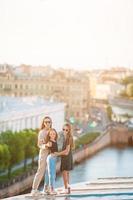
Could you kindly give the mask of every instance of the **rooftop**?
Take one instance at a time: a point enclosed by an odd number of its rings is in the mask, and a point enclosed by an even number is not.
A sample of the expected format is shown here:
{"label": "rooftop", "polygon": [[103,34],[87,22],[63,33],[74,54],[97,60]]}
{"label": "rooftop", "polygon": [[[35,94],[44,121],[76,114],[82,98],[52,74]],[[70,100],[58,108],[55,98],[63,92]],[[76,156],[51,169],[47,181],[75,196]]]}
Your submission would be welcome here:
{"label": "rooftop", "polygon": [[37,111],[41,113],[42,109],[45,109],[46,111],[58,105],[64,105],[64,103],[50,101],[43,99],[45,98],[37,97],[14,97],[0,96],[0,120],[8,118],[13,116],[18,113],[21,115],[24,114],[29,113],[33,114],[31,113],[37,112]]}
{"label": "rooftop", "polygon": [[[105,200],[105,199],[112,200],[112,199],[119,200],[123,200],[133,199],[133,189],[132,191],[133,185],[133,178],[131,177],[127,177],[129,178],[113,178],[97,179],[93,181],[89,182],[85,182],[71,185],[71,194],[67,195],[59,194],[55,196],[46,195],[44,196],[33,198],[30,194],[26,194],[8,198],[5,199],[10,200],[15,200],[34,199],[47,200],[45,199],[56,200],[56,199],[65,200],[71,198],[71,200],[78,200],[83,198],[83,200],[100,200],[98,199]],[[58,188],[57,190],[59,193],[62,189],[63,188]]]}

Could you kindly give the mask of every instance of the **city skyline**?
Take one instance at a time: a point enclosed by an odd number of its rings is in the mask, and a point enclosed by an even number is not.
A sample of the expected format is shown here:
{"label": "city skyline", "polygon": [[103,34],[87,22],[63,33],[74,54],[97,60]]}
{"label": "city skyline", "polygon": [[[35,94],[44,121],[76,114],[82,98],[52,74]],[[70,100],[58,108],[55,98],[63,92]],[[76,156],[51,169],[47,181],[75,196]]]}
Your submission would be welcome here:
{"label": "city skyline", "polygon": [[133,22],[133,3],[131,0],[125,1],[127,0],[95,0],[91,1],[85,0],[31,0],[28,1],[24,0],[16,1],[18,0],[0,0],[0,15],[1,33],[0,42],[1,46],[0,57],[0,63],[7,63],[17,65],[19,65],[23,63],[33,65],[50,65],[55,68],[61,67],[66,68],[72,68],[80,70],[85,69],[99,68],[100,69],[107,67],[126,67],[131,68],[133,65],[133,59],[132,55],[133,49]]}

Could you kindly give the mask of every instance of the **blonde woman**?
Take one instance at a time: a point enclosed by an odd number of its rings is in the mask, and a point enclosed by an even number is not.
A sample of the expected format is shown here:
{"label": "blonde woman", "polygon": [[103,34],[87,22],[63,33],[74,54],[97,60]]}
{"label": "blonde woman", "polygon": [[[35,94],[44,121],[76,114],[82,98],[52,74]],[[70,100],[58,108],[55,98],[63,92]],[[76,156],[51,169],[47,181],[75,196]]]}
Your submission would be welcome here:
{"label": "blonde woman", "polygon": [[43,120],[42,123],[38,136],[38,146],[40,149],[39,153],[38,168],[33,181],[32,189],[31,194],[32,196],[36,196],[41,194],[39,190],[38,189],[39,185],[41,181],[44,176],[46,169],[46,160],[49,153],[49,151],[47,147],[49,146],[49,143],[47,139],[49,130],[52,128],[52,121],[50,117],[46,116]]}
{"label": "blonde woman", "polygon": [[68,194],[70,193],[69,176],[69,171],[73,169],[73,161],[72,150],[74,146],[73,137],[71,132],[71,128],[70,123],[69,125],[68,123],[63,126],[63,142],[62,151],[60,152],[56,152],[55,155],[60,156],[61,156],[61,165],[60,169],[62,173],[63,177],[64,184],[65,190],[64,189],[63,193]]}

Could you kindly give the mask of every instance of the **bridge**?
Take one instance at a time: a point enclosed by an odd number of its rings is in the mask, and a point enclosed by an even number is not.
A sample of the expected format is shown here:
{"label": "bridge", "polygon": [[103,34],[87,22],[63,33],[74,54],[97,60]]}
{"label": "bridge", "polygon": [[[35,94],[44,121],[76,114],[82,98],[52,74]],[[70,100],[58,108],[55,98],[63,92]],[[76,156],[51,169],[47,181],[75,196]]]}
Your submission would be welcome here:
{"label": "bridge", "polygon": [[123,108],[129,109],[133,109],[133,100],[126,99],[122,98],[114,97],[109,97],[109,103],[113,106],[117,106]]}

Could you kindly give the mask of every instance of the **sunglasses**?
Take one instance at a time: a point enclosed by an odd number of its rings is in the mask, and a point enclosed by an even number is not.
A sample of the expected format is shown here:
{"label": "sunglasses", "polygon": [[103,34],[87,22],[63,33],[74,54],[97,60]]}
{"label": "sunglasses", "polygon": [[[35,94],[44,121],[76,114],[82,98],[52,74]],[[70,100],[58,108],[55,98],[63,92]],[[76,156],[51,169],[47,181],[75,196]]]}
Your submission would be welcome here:
{"label": "sunglasses", "polygon": [[63,128],[63,132],[64,131],[68,132],[70,130]]}
{"label": "sunglasses", "polygon": [[51,121],[44,121],[44,123],[48,124],[49,123],[50,125]]}

